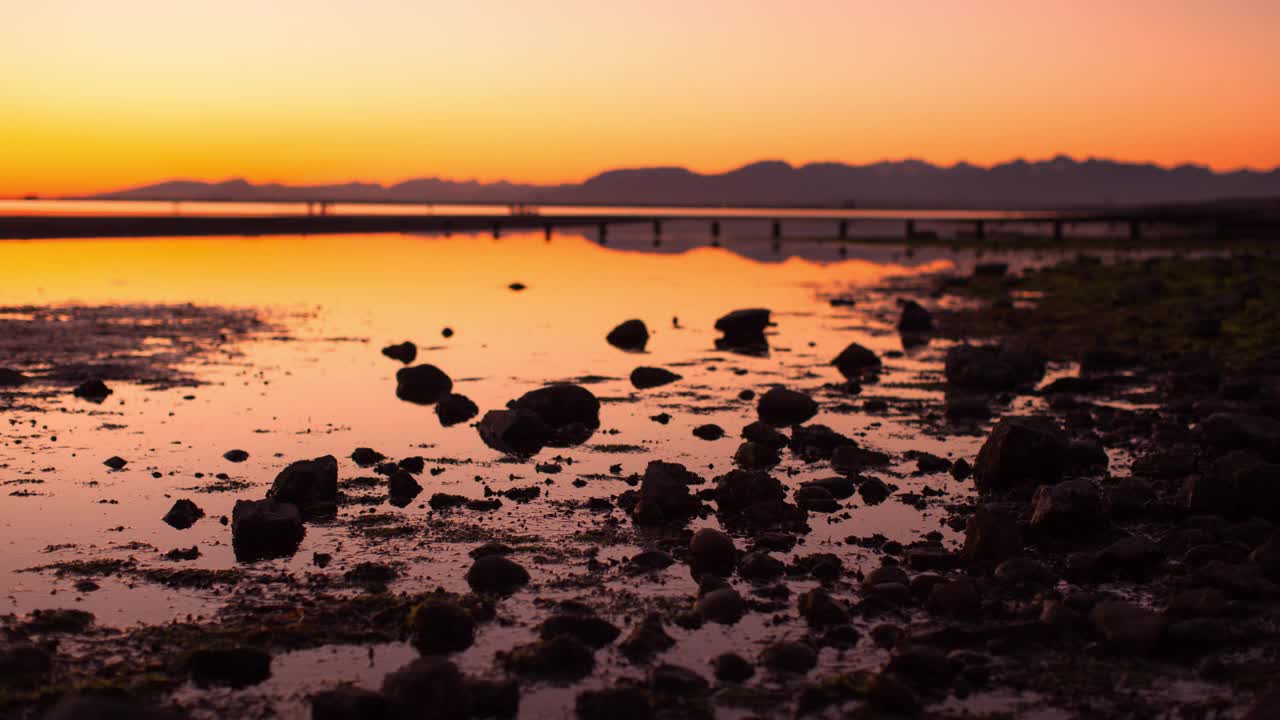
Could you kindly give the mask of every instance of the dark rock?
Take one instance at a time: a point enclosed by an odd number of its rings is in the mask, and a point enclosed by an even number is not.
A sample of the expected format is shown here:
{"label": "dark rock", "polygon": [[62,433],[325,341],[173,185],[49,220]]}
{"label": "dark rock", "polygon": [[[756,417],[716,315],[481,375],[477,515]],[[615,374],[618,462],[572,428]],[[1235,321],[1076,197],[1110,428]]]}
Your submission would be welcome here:
{"label": "dark rock", "polygon": [[1020,526],[1015,519],[1003,513],[980,506],[969,519],[965,532],[965,540],[961,555],[968,564],[977,567],[994,567],[1008,559],[1022,553],[1024,547],[1023,534]]}
{"label": "dark rock", "polygon": [[627,636],[619,645],[620,650],[631,662],[644,662],[656,654],[671,648],[675,645],[675,641],[665,630],[660,616],[655,613],[649,613],[639,624],[635,626]]}
{"label": "dark rock", "polygon": [[919,714],[923,708],[923,704],[909,685],[892,673],[882,672],[873,677],[867,687],[867,700],[870,705],[880,711],[902,716],[913,717]]}
{"label": "dark rock", "polygon": [[873,505],[881,503],[888,498],[892,491],[887,484],[878,478],[872,477],[865,477],[858,486],[857,492],[862,499],[868,504]]}
{"label": "dark rock", "polygon": [[343,684],[331,689],[310,696],[311,720],[393,720],[390,705],[380,693],[347,684]]}
{"label": "dark rock", "polygon": [[836,600],[824,588],[814,588],[802,594],[799,598],[799,612],[811,627],[827,627],[848,624],[850,618],[848,610],[844,605]]}
{"label": "dark rock", "polygon": [[415,360],[417,356],[417,346],[408,340],[399,344],[389,345],[381,349],[382,354],[387,357],[407,365]]}
{"label": "dark rock", "polygon": [[434,510],[439,511],[453,510],[464,506],[470,501],[469,497],[463,495],[447,493],[434,493],[428,501],[428,505]]}
{"label": "dark rock", "polygon": [[291,555],[297,551],[305,532],[300,511],[296,505],[270,497],[259,501],[238,500],[234,505],[231,522],[233,547],[237,560],[245,562]]}
{"label": "dark rock", "polygon": [[240,463],[246,461],[249,457],[249,453],[241,449],[232,449],[223,454],[224,459],[234,463]]}
{"label": "dark rock", "polygon": [[588,676],[595,666],[593,649],[570,635],[556,635],[551,638],[520,646],[501,656],[504,665],[517,674],[562,681],[575,680]]}
{"label": "dark rock", "polygon": [[891,463],[891,457],[885,453],[860,447],[853,444],[839,445],[831,455],[831,465],[834,470],[846,475],[855,475],[868,468],[886,466]]}
{"label": "dark rock", "polygon": [[801,489],[812,487],[820,488],[826,492],[834,499],[841,500],[851,498],[856,490],[856,485],[853,480],[847,477],[827,477],[801,483]]}
{"label": "dark rock", "polygon": [[923,307],[913,300],[904,300],[902,304],[901,314],[897,326],[899,331],[905,333],[927,333],[935,330],[932,315]]}
{"label": "dark rock", "polygon": [[642,366],[634,369],[630,375],[630,381],[635,389],[648,389],[665,385],[682,379],[681,375],[662,368]]}
{"label": "dark rock", "polygon": [[1235,450],[1252,450],[1271,462],[1280,462],[1280,421],[1270,417],[1237,413],[1214,413],[1199,424],[1198,431],[1202,441],[1208,450],[1215,455],[1222,454]]}
{"label": "dark rock", "polygon": [[869,373],[877,373],[881,368],[882,364],[880,359],[875,352],[857,343],[852,343],[833,359],[832,363],[844,377],[850,380],[857,380]]}
{"label": "dark rock", "polygon": [[392,707],[394,718],[430,717],[434,720],[465,720],[471,716],[474,700],[462,674],[455,664],[441,658],[428,656],[419,658],[386,676],[380,690]]}
{"label": "dark rock", "polygon": [[386,457],[372,448],[361,447],[352,452],[350,459],[360,467],[365,468],[371,467],[379,463]]}
{"label": "dark rock", "polygon": [[964,580],[945,581],[934,584],[928,596],[926,607],[932,614],[958,618],[972,618],[977,616],[981,609],[981,601],[975,584],[971,580]]}
{"label": "dark rock", "polygon": [[714,498],[721,513],[738,514],[753,504],[785,499],[785,491],[781,482],[765,473],[741,470],[734,470],[716,479]]}
{"label": "dark rock", "polygon": [[821,460],[829,460],[838,448],[847,445],[854,445],[853,440],[839,433],[824,425],[814,424],[813,425],[797,426],[793,428],[789,444],[791,451],[806,462],[815,462]]}
{"label": "dark rock", "polygon": [[578,694],[575,701],[575,712],[579,720],[650,720],[655,717],[654,708],[648,693],[639,688],[621,685],[615,687],[596,690],[587,690]]}
{"label": "dark rock", "polygon": [[719,425],[713,424],[704,424],[694,428],[692,432],[693,435],[703,440],[712,441],[719,440],[725,436],[725,431]]}
{"label": "dark rock", "polygon": [[1045,529],[1064,534],[1086,532],[1105,521],[1102,498],[1093,483],[1085,479],[1066,480],[1051,486],[1042,486],[1037,489],[1032,501],[1033,510],[1030,525],[1038,529]]}
{"label": "dark rock", "polygon": [[494,410],[486,413],[477,426],[481,438],[486,445],[503,453],[526,456],[535,454],[543,449],[551,440],[552,430],[537,414],[527,410]]}
{"label": "dark rock", "polygon": [[743,309],[733,311],[719,318],[715,324],[715,329],[721,332],[724,336],[718,343],[726,347],[745,347],[766,344],[764,329],[770,325],[770,311],[766,309]]}
{"label": "dark rock", "polygon": [[811,419],[818,411],[818,404],[808,394],[775,386],[760,396],[757,406],[759,417],[762,422],[775,427],[798,425]]}
{"label": "dark rock", "polygon": [[195,650],[190,656],[189,667],[192,681],[197,687],[204,688],[219,686],[240,689],[261,683],[271,676],[271,656],[262,650],[244,647]]}
{"label": "dark rock", "polygon": [[950,395],[946,396],[945,415],[951,421],[982,421],[990,418],[992,414],[987,397],[972,395]]}
{"label": "dark rock", "polygon": [[1260,694],[1242,717],[1241,720],[1272,720],[1280,716],[1280,690],[1271,689]]}
{"label": "dark rock", "polygon": [[103,464],[112,470],[117,471],[122,470],[129,462],[118,456],[112,456],[103,462]]}
{"label": "dark rock", "polygon": [[793,499],[798,506],[812,512],[818,512],[829,513],[838,511],[841,506],[827,490],[821,486],[811,485],[798,488],[793,495]]}
{"label": "dark rock", "polygon": [[907,459],[915,460],[918,474],[931,474],[948,472],[952,466],[952,462],[944,458],[927,452],[914,450],[906,452]]}
{"label": "dark rock", "polygon": [[609,344],[620,349],[639,352],[644,350],[649,338],[649,333],[643,321],[636,319],[632,319],[623,322],[608,333],[606,339]]}
{"label": "dark rock", "polygon": [[591,614],[581,613],[563,613],[547,617],[539,627],[540,637],[545,640],[562,635],[568,635],[593,648],[601,648],[613,642],[620,634],[620,629],[608,621]]}
{"label": "dark rock", "polygon": [[557,440],[567,443],[584,441],[590,432],[578,439],[573,436],[580,434],[580,427],[592,432],[599,427],[599,401],[591,392],[582,386],[570,384],[555,384],[529,392],[509,404],[513,410],[528,410],[538,416],[553,432],[553,446],[559,446]]}
{"label": "dark rock", "polygon": [[405,507],[422,492],[422,487],[414,477],[407,471],[401,470],[392,474],[388,481],[388,493],[391,504],[398,507]]}
{"label": "dark rock", "polygon": [[396,395],[399,399],[416,404],[432,404],[451,392],[453,385],[451,378],[436,366],[428,364],[401,368],[396,374],[397,384]]}
{"label": "dark rock", "polygon": [[500,543],[491,541],[473,549],[467,554],[474,559],[490,555],[508,555],[513,553],[514,549],[507,545]]}
{"label": "dark rock", "polygon": [[1051,418],[1044,417],[1003,418],[984,443],[980,450],[974,470],[975,483],[981,492],[995,492],[1021,487],[1055,483],[1071,473],[1082,469],[1083,464],[1068,438]]}
{"label": "dark rock", "polygon": [[117,697],[105,694],[99,695],[89,694],[63,698],[44,716],[44,720],[183,720],[188,717],[185,713],[141,704],[127,697]]}
{"label": "dark rock", "polygon": [[442,426],[449,427],[472,419],[478,414],[479,410],[477,405],[467,396],[456,393],[449,393],[440,398],[435,407],[435,411]]}
{"label": "dark rock", "polygon": [[775,466],[781,462],[781,456],[775,448],[752,441],[746,441],[740,445],[735,452],[734,459],[735,464],[746,470],[762,470]]}
{"label": "dark rock", "polygon": [[816,650],[809,644],[797,641],[780,641],[766,647],[762,654],[761,660],[763,665],[774,672],[803,674],[816,667],[818,655]]}
{"label": "dark rock", "polygon": [[950,471],[953,478],[958,481],[962,481],[968,478],[972,472],[972,467],[966,459],[960,458],[953,463]]}
{"label": "dark rock", "polygon": [[638,500],[632,512],[633,520],[639,524],[682,523],[701,513],[703,503],[690,493],[689,486],[704,483],[701,478],[687,470],[684,465],[652,460],[647,467],[638,492]]}
{"label": "dark rock", "polygon": [[709,572],[724,576],[731,574],[737,561],[737,550],[733,541],[727,534],[712,528],[701,528],[694,533],[689,543],[690,563],[696,573]]}
{"label": "dark rock", "polygon": [[466,580],[473,591],[484,594],[509,595],[530,581],[529,573],[519,564],[500,555],[487,555],[476,558],[466,575]]}
{"label": "dark rock", "polygon": [[468,677],[464,679],[467,691],[472,700],[472,718],[515,718],[519,714],[520,692],[519,684],[515,680],[507,679],[496,680]]}
{"label": "dark rock", "polygon": [[885,671],[907,680],[911,684],[921,687],[944,685],[954,676],[956,669],[951,660],[939,649],[924,645],[911,644],[905,645],[898,643],[885,667]]}
{"label": "dark rock", "polygon": [[774,449],[780,449],[787,446],[789,442],[787,436],[765,423],[756,421],[745,426],[741,434],[744,439]]}
{"label": "dark rock", "polygon": [[24,385],[30,381],[29,377],[18,371],[10,368],[0,368],[0,388],[12,388]]}
{"label": "dark rock", "polygon": [[166,523],[179,530],[184,530],[189,528],[205,515],[204,511],[189,499],[178,499],[162,519]]}
{"label": "dark rock", "polygon": [[719,681],[725,683],[740,684],[750,679],[755,674],[755,670],[750,661],[735,653],[723,653],[712,660],[715,677]]}
{"label": "dark rock", "polygon": [[419,474],[423,472],[425,468],[425,459],[419,456],[414,456],[401,459],[397,464],[401,469],[413,474]]}
{"label": "dark rock", "polygon": [[765,581],[774,579],[782,575],[785,571],[785,566],[781,561],[764,551],[755,551],[745,554],[738,564],[738,574],[743,578],[754,581]]}
{"label": "dark rock", "polygon": [[1012,390],[1018,387],[1032,385],[1042,379],[1045,371],[1045,358],[1038,351],[1023,343],[1007,342],[997,346],[956,345],[948,350],[945,362],[945,372],[948,383],[958,387],[989,391]]}
{"label": "dark rock", "polygon": [[707,621],[723,624],[733,624],[740,620],[746,611],[746,603],[738,592],[730,587],[723,587],[706,593],[697,600],[696,609],[699,615]]}
{"label": "dark rock", "polygon": [[45,676],[53,669],[53,660],[49,652],[35,645],[27,643],[18,643],[10,645],[0,645],[0,676],[10,681],[18,679],[30,680]]}
{"label": "dark rock", "polygon": [[433,599],[416,606],[412,611],[409,619],[410,639],[415,648],[425,654],[456,652],[469,648],[474,641],[475,623],[470,613],[456,602],[446,599]]}
{"label": "dark rock", "polygon": [[1105,601],[1096,604],[1090,614],[1094,628],[1113,652],[1130,655],[1146,655],[1156,647],[1164,633],[1165,621],[1160,615],[1150,610],[1123,601]]}
{"label": "dark rock", "polygon": [[680,666],[669,664],[660,664],[650,670],[648,678],[650,688],[656,693],[684,698],[694,697],[706,694],[710,689],[710,685],[707,680],[693,670]]}
{"label": "dark rock", "polygon": [[1046,587],[1054,584],[1056,579],[1052,572],[1042,563],[1030,557],[1012,557],[996,565],[994,572],[995,579],[1006,584],[1018,586]]}
{"label": "dark rock", "polygon": [[305,515],[310,517],[331,513],[337,501],[337,461],[332,455],[326,455],[318,458],[291,463],[278,474],[267,494],[268,498],[295,505]]}
{"label": "dark rock", "polygon": [[102,403],[108,396],[112,394],[112,390],[100,380],[96,379],[92,379],[84,382],[78,386],[73,391],[74,396],[96,403]]}

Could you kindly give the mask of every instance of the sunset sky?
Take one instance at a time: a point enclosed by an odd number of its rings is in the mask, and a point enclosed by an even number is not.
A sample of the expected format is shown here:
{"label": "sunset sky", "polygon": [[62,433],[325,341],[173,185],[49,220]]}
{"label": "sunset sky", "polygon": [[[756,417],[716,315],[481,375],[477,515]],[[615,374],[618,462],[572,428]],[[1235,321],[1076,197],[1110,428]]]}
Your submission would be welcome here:
{"label": "sunset sky", "polygon": [[538,182],[576,181],[618,165],[683,165],[699,171],[720,171],[759,159],[862,162],[913,157],[946,164],[962,160],[983,164],[1062,153],[1174,164],[1193,161],[1219,168],[1280,166],[1280,1],[1274,0],[902,0],[651,0],[633,4],[594,0],[327,0],[35,0],[5,3],[0,29],[0,195],[83,193],[179,177],[313,183],[358,180],[388,183],[421,176]]}

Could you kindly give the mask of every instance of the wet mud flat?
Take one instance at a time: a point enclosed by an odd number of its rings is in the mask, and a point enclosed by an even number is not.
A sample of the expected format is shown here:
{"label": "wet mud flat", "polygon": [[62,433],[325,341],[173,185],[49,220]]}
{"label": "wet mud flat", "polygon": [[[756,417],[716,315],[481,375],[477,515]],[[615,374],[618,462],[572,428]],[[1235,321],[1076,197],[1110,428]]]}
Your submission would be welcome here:
{"label": "wet mud flat", "polygon": [[[374,387],[428,430],[322,428],[265,433],[260,447],[179,446],[162,472],[149,438],[124,453],[115,491],[84,487],[85,498],[130,504],[133,485],[158,480],[165,490],[114,533],[36,549],[12,576],[52,596],[22,595],[3,621],[4,713],[37,718],[68,698],[89,696],[70,717],[123,701],[193,717],[1241,717],[1275,678],[1275,499],[1276,397],[1273,334],[1252,331],[1274,316],[1276,263],[1263,257],[1103,262],[1077,258],[1048,269],[1011,272],[993,263],[881,282],[824,286],[803,302],[763,311],[725,306],[715,322],[624,323],[587,338],[611,363],[516,382],[450,372],[443,331],[432,344],[324,343],[321,361],[360,356],[385,368]],[[5,392],[24,419],[48,403],[111,408],[34,381]],[[54,479],[9,445],[6,480]],[[244,377],[211,369],[214,396]],[[103,611],[129,602],[147,610],[121,621]],[[247,337],[240,348],[251,358],[267,337]],[[289,382],[266,369],[251,378]],[[659,349],[692,334],[676,353]]]}

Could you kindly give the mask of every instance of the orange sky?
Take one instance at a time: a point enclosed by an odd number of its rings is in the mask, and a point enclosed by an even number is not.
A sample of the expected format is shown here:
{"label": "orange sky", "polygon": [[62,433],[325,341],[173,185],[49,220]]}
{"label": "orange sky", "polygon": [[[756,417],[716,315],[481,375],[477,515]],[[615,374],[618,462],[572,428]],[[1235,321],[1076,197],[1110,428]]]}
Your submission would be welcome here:
{"label": "orange sky", "polygon": [[964,0],[648,0],[639,4],[578,0],[427,2],[416,0],[181,0],[42,0],[6,6],[0,33],[0,195],[84,193],[178,177],[307,183],[364,180],[387,183],[418,176],[545,182],[576,181],[609,167],[672,164],[716,172],[761,158],[863,162],[906,157],[987,164],[1020,156],[1039,158],[1061,153],[1173,164],[1192,161],[1220,168],[1280,166],[1280,59],[1275,48],[1280,11],[1277,0]]}

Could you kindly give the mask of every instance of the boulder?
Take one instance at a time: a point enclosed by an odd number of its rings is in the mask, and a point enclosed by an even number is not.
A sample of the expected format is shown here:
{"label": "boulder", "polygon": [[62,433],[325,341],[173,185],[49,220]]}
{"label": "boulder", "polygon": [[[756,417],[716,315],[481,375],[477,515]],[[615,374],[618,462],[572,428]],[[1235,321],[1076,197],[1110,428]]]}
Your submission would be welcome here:
{"label": "boulder", "polygon": [[397,383],[396,396],[402,400],[417,404],[433,404],[450,392],[453,385],[451,378],[436,366],[428,364],[401,368],[396,374]]}
{"label": "boulder", "polygon": [[897,326],[899,331],[903,333],[926,333],[934,331],[934,325],[931,313],[914,300],[906,300],[901,302],[901,314]]}
{"label": "boulder", "polygon": [[649,333],[644,322],[638,319],[632,319],[623,322],[610,331],[606,337],[608,343],[619,349],[636,352],[642,352],[645,348],[649,337]]}
{"label": "boulder", "polygon": [[888,454],[878,451],[866,449],[851,443],[837,446],[832,453],[830,460],[832,468],[836,471],[845,475],[855,475],[869,468],[886,466],[890,464],[892,459]]}
{"label": "boulder", "polygon": [[487,446],[506,454],[527,456],[536,454],[548,444],[551,438],[552,430],[535,412],[522,409],[496,410],[487,412],[479,422],[477,428],[482,440]]}
{"label": "boulder", "polygon": [[399,470],[391,475],[388,480],[388,488],[389,502],[395,507],[405,507],[422,492],[422,487],[410,472]]}
{"label": "boulder", "polygon": [[636,389],[648,389],[668,384],[682,379],[681,375],[662,368],[642,366],[634,369],[630,375],[630,381]]}
{"label": "boulder", "polygon": [[813,462],[830,459],[838,448],[845,445],[853,445],[854,441],[850,438],[839,433],[824,425],[819,424],[794,426],[789,442],[789,446],[792,452],[806,462]]}
{"label": "boulder", "polygon": [[1013,390],[1019,387],[1033,385],[1043,378],[1045,370],[1045,359],[1039,351],[1023,343],[1007,342],[997,346],[956,345],[948,350],[945,362],[945,372],[948,383],[954,386],[977,390],[992,391]]}
{"label": "boulder", "polygon": [[855,342],[846,347],[831,362],[846,379],[857,380],[867,375],[879,372],[882,366],[882,362],[875,352]]}
{"label": "boulder", "polygon": [[763,652],[761,658],[762,664],[772,671],[779,673],[805,674],[817,665],[818,654],[815,648],[807,643],[796,641],[780,641],[767,646]]}
{"label": "boulder", "polygon": [[1042,486],[1037,489],[1032,501],[1033,510],[1030,525],[1034,528],[1051,531],[1060,534],[1074,534],[1091,531],[1107,520],[1102,497],[1092,482],[1086,479],[1076,479],[1061,482],[1051,486]]}
{"label": "boulder", "polygon": [[259,501],[238,500],[233,508],[231,524],[233,547],[237,560],[244,562],[292,555],[298,548],[305,533],[301,513],[296,505],[270,497]]}
{"label": "boulder", "polygon": [[782,427],[802,424],[817,415],[818,405],[808,394],[780,387],[774,387],[759,397],[757,408],[760,420],[765,423],[774,427]]}
{"label": "boulder", "polygon": [[737,562],[737,549],[732,539],[726,534],[712,528],[701,528],[694,533],[689,543],[690,563],[696,574],[708,572],[724,576],[731,574]]}
{"label": "boulder", "polygon": [[744,439],[770,448],[779,449],[787,446],[789,441],[787,436],[764,422],[756,421],[745,426],[740,434]]}
{"label": "boulder", "polygon": [[429,600],[413,608],[409,618],[410,641],[422,654],[430,654],[456,652],[469,648],[474,641],[475,623],[470,613],[460,605],[452,600],[442,598]]}
{"label": "boulder", "polygon": [[741,444],[735,452],[734,461],[739,467],[748,470],[763,470],[775,466],[781,462],[781,457],[778,451],[773,447],[750,441]]}
{"label": "boulder", "polygon": [[178,499],[162,519],[167,524],[179,530],[184,530],[189,528],[205,515],[204,511],[189,499]]}
{"label": "boulder", "polygon": [[24,385],[31,379],[24,374],[16,370],[9,368],[0,368],[0,388],[12,388]]}
{"label": "boulder", "polygon": [[640,688],[621,684],[615,687],[596,690],[586,690],[578,694],[575,700],[574,709],[578,720],[650,720],[655,717],[654,707],[648,693]]}
{"label": "boulder", "polygon": [[557,636],[568,635],[588,646],[596,649],[603,648],[617,639],[621,632],[618,627],[607,621],[592,614],[580,612],[566,612],[550,616],[539,625],[539,634],[542,639],[547,640]]}
{"label": "boulder", "polygon": [[1156,612],[1122,601],[1104,601],[1096,604],[1090,614],[1090,618],[1096,631],[1110,650],[1118,654],[1133,655],[1145,655],[1154,650],[1164,634],[1166,621]]}
{"label": "boulder", "polygon": [[680,666],[669,664],[661,664],[650,670],[648,678],[649,686],[655,693],[683,698],[695,697],[706,694],[710,689],[710,685],[706,679],[693,670]]}
{"label": "boulder", "polygon": [[449,427],[470,420],[478,415],[478,407],[469,397],[456,393],[449,393],[440,398],[436,404],[435,411],[442,426]]}
{"label": "boulder", "polygon": [[740,620],[747,610],[746,603],[738,592],[729,586],[710,591],[698,599],[696,605],[696,610],[700,617],[707,621],[722,624],[733,624]]}
{"label": "boulder", "polygon": [[753,665],[747,660],[738,654],[729,652],[719,655],[712,660],[713,669],[716,679],[723,683],[739,684],[745,682],[754,676],[755,670]]}
{"label": "boulder", "polygon": [[89,401],[100,404],[113,392],[105,383],[98,379],[92,379],[82,383],[73,390],[73,395]]}
{"label": "boulder", "polygon": [[427,656],[419,658],[386,676],[380,690],[392,707],[394,717],[430,717],[434,720],[465,720],[472,716],[474,700],[462,674],[454,663],[438,657]]}
{"label": "boulder", "polygon": [[266,652],[255,648],[241,647],[198,649],[191,654],[189,661],[189,668],[192,681],[198,688],[221,687],[240,689],[261,683],[270,677],[272,657]]}
{"label": "boulder", "polygon": [[1008,559],[1021,554],[1024,548],[1024,543],[1022,530],[1016,519],[1000,511],[980,506],[968,521],[965,532],[965,540],[961,553],[962,559],[972,566],[983,568],[993,568]]}
{"label": "boulder", "polygon": [[827,590],[819,587],[810,590],[802,594],[799,598],[799,613],[811,627],[828,627],[848,624],[850,620],[850,615],[846,606],[833,598]]}
{"label": "boulder", "polygon": [[669,649],[675,645],[675,641],[664,629],[660,614],[650,612],[640,623],[636,625],[619,645],[619,649],[627,659],[633,662],[642,662],[646,661],[656,654]]}
{"label": "boulder", "polygon": [[715,424],[703,424],[694,428],[692,432],[693,436],[706,441],[713,441],[721,439],[725,436],[725,432],[723,428]]}
{"label": "boulder", "polygon": [[632,512],[633,520],[639,524],[653,524],[682,523],[699,514],[702,509],[702,502],[690,493],[689,486],[704,483],[702,479],[680,464],[652,460],[646,468],[638,493],[638,500]]}
{"label": "boulder", "polygon": [[333,688],[312,695],[309,699],[312,720],[392,720],[390,705],[380,693],[344,683]]}
{"label": "boulder", "polygon": [[1105,463],[1105,452],[1100,459],[1093,448],[1088,449],[1073,443],[1051,418],[1040,416],[1004,418],[998,423],[980,449],[974,468],[975,485],[981,492],[998,492],[1016,488],[1055,483],[1072,473],[1097,469],[1099,463]]}
{"label": "boulder", "polygon": [[387,357],[407,365],[415,360],[417,356],[417,348],[415,344],[409,341],[387,346],[381,349],[382,354]]}
{"label": "boulder", "polygon": [[599,426],[599,401],[590,391],[579,385],[563,383],[552,385],[528,392],[508,405],[512,410],[532,412],[550,429],[550,437],[547,444],[556,447],[563,447],[583,443]]}
{"label": "boulder", "polygon": [[519,564],[501,555],[483,555],[475,559],[465,578],[472,590],[478,593],[493,595],[510,595],[530,581],[529,573]]}
{"label": "boulder", "polygon": [[770,311],[766,309],[737,309],[716,320],[715,329],[721,332],[724,337],[717,343],[725,347],[745,347],[763,345],[767,344],[764,334],[765,329],[770,325]]}
{"label": "boulder", "polygon": [[784,563],[763,550],[757,550],[748,553],[742,557],[738,564],[737,571],[740,576],[751,581],[765,581],[772,580],[782,575],[785,571]]}
{"label": "boulder", "polygon": [[331,454],[314,459],[298,461],[290,464],[279,472],[266,496],[282,502],[296,505],[303,514],[309,516],[318,516],[332,513],[336,506],[337,496],[337,480],[338,472],[336,459]]}
{"label": "boulder", "polygon": [[1252,450],[1271,462],[1280,462],[1280,420],[1265,416],[1223,412],[1212,414],[1200,423],[1198,431],[1203,444],[1211,454],[1220,455],[1236,450]]}

